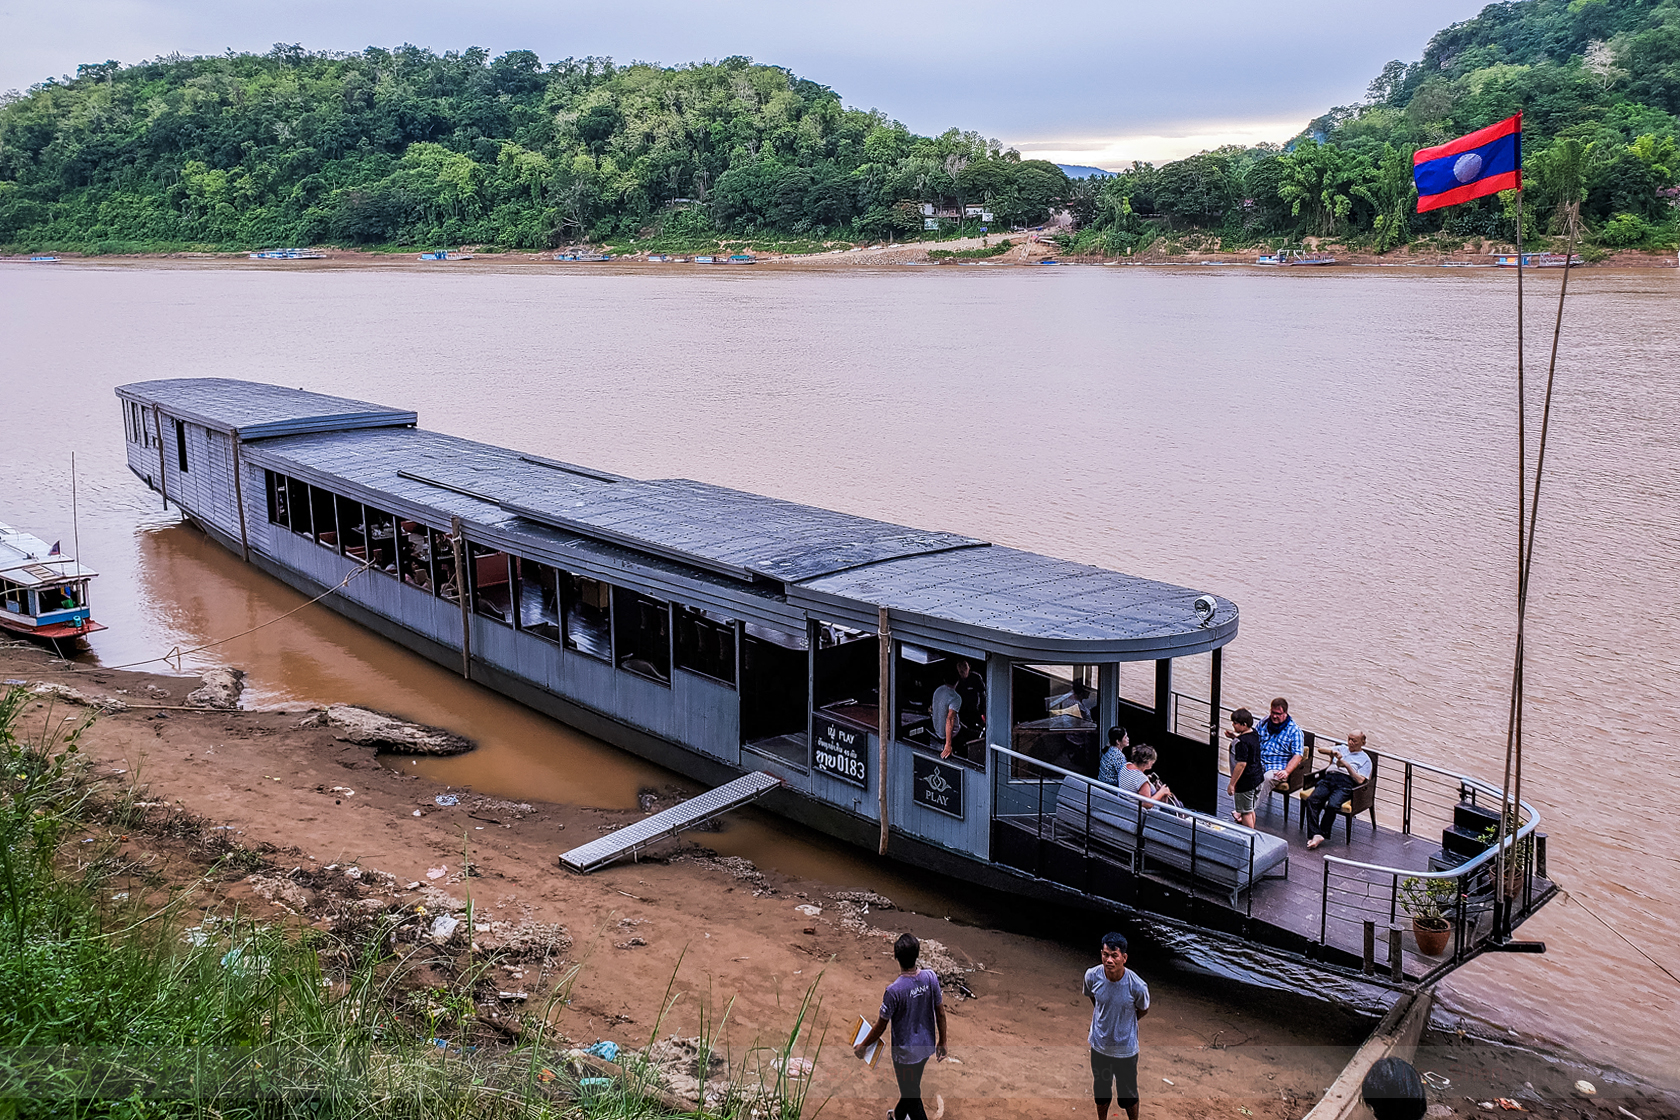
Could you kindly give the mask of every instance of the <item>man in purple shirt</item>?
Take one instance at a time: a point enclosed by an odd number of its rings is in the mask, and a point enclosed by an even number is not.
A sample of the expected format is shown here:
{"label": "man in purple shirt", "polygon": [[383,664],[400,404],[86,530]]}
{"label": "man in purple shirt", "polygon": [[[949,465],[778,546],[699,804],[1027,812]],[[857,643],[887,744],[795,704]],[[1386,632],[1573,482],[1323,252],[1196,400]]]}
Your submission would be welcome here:
{"label": "man in purple shirt", "polygon": [[920,944],[915,935],[906,932],[895,941],[894,953],[902,972],[886,989],[877,1022],[869,1034],[853,1048],[860,1060],[892,1024],[892,1059],[901,1097],[891,1114],[891,1120],[928,1120],[921,1099],[921,1082],[927,1060],[934,1056],[943,1061],[946,1054],[947,1023],[938,976],[933,971],[917,968]]}

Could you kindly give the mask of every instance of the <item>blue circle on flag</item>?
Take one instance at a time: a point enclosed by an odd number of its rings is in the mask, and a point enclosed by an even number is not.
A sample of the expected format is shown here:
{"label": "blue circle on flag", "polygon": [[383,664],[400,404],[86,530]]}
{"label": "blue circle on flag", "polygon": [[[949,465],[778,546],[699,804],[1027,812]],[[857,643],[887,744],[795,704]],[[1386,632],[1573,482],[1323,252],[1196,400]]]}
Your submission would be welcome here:
{"label": "blue circle on flag", "polygon": [[1453,176],[1459,183],[1466,184],[1475,180],[1481,173],[1483,166],[1482,156],[1478,152],[1472,151],[1461,155],[1453,166]]}

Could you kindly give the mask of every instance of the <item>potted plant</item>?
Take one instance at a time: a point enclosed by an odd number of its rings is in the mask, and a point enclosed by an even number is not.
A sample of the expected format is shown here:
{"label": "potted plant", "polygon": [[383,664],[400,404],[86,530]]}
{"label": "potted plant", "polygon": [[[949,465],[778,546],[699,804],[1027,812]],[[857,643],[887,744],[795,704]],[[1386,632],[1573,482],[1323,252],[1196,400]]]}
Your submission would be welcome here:
{"label": "potted plant", "polygon": [[1458,884],[1454,879],[1409,877],[1400,884],[1402,906],[1412,918],[1414,937],[1421,954],[1437,957],[1446,951],[1452,932],[1452,921],[1445,915],[1457,900]]}
{"label": "potted plant", "polygon": [[[1521,895],[1525,879],[1533,854],[1533,837],[1531,835],[1514,841],[1506,851],[1504,872],[1505,878],[1505,898],[1515,898]],[[1498,826],[1489,826],[1481,835],[1480,839],[1488,847],[1493,847],[1498,841]],[[1514,811],[1508,811],[1506,817],[1507,836],[1514,836],[1518,830],[1519,822]]]}

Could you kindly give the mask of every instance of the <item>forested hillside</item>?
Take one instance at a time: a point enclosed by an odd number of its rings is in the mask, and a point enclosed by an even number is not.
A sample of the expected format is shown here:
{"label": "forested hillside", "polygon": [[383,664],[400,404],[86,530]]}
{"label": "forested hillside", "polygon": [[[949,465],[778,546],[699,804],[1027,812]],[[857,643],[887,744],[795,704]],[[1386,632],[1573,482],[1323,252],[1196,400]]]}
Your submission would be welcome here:
{"label": "forested hillside", "polygon": [[232,248],[285,244],[461,244],[540,248],[574,240],[626,239],[647,232],[703,237],[718,230],[804,237],[885,237],[923,228],[918,200],[984,196],[1001,222],[1040,222],[1069,184],[1053,163],[1026,161],[971,132],[919,137],[879,113],[847,109],[830,88],[742,58],[669,69],[587,57],[545,65],[528,50],[491,58],[481,49],[440,55],[412,46],[337,56],[278,45],[270,54],[83,65],[74,79],[44,84],[0,107],[0,244],[136,249],[195,243]]}
{"label": "forested hillside", "polygon": [[919,137],[881,113],[847,108],[833,89],[744,58],[669,68],[588,58],[544,64],[535,54],[372,49],[347,55],[280,45],[267,54],[88,65],[0,103],[0,245],[115,250],[303,244],[547,247],[569,242],[703,241],[724,235],[801,241],[884,239],[922,230],[924,202],[950,215],[980,203],[1000,226],[1032,224],[1065,207],[1079,223],[1068,249],[1107,253],[1278,244],[1314,235],[1384,251],[1424,238],[1509,240],[1517,233],[1508,195],[1418,216],[1410,171],[1413,151],[1524,111],[1529,243],[1559,233],[1566,215],[1578,214],[1588,247],[1674,246],[1680,189],[1680,0],[1511,0],[1437,34],[1416,63],[1390,62],[1359,104],[1332,109],[1287,145],[1219,149],[1158,166],[1137,163],[1114,178],[1070,181],[1055,164],[1026,160],[971,131]]}

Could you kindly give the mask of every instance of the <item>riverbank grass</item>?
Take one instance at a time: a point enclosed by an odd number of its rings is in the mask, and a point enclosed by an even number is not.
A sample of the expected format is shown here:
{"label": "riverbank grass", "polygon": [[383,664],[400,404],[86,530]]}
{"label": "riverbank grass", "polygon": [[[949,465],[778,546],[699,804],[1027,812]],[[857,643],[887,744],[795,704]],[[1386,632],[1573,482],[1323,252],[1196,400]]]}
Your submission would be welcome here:
{"label": "riverbank grass", "polygon": [[[607,1120],[687,1114],[793,1120],[803,1109],[809,1076],[794,1076],[796,1048],[810,1049],[816,985],[806,991],[789,1033],[775,1046],[754,1045],[707,1088],[696,1111],[658,1087],[663,1073],[642,1052],[601,1078],[549,1023],[567,1000],[580,965],[562,974],[543,1007],[486,1042],[475,995],[495,961],[470,954],[443,988],[415,983],[416,940],[404,932],[423,917],[399,911],[325,933],[210,913],[218,883],[243,877],[262,857],[229,843],[209,869],[195,868],[185,884],[136,858],[130,839],[148,825],[140,788],[95,776],[77,746],[93,717],[65,718],[63,709],[15,687],[0,698],[0,1117],[370,1118],[375,1117],[573,1118]],[[701,1009],[702,1071],[712,1066],[728,1023]]]}

